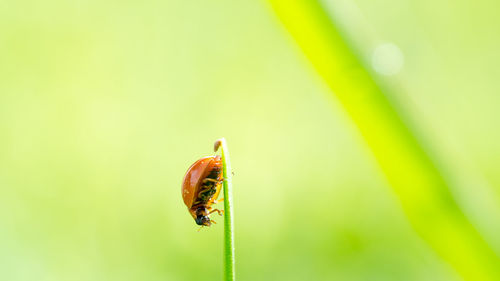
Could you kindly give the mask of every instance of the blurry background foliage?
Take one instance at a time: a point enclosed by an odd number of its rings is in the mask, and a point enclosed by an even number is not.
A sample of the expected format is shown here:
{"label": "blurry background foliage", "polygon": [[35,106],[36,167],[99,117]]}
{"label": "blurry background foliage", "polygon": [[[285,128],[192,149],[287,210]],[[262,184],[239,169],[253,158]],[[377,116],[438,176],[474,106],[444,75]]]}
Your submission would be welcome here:
{"label": "blurry background foliage", "polygon": [[[213,141],[223,135],[228,140],[232,157],[235,212],[237,276],[239,280],[460,280],[459,276],[424,243],[410,226],[399,203],[351,121],[277,19],[266,1],[8,1],[0,2],[0,250],[0,280],[95,280],[222,280],[222,223],[200,233],[181,200],[180,187],[182,176],[192,162],[211,152]],[[494,248],[500,253],[500,181],[499,110],[500,100],[499,3],[495,1],[325,0],[324,4],[379,80],[398,94],[397,99],[426,136],[456,182],[455,195],[469,217]]]}

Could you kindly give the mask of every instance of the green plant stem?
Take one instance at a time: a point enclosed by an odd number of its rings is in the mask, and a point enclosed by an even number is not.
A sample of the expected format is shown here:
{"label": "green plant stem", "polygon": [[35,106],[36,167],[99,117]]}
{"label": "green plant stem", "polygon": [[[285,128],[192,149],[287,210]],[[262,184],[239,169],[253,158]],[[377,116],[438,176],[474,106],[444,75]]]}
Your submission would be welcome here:
{"label": "green plant stem", "polygon": [[223,167],[223,171],[224,179],[223,183],[224,195],[224,268],[225,266],[224,277],[225,281],[235,281],[235,270],[234,247],[234,232],[233,205],[232,182],[232,176],[229,152],[225,138],[221,138],[215,142],[214,150],[217,151],[220,145]]}
{"label": "green plant stem", "polygon": [[500,280],[500,260],[498,256],[484,240],[468,220],[452,196],[450,185],[446,180],[442,168],[437,165],[422,139],[402,114],[402,110],[389,100],[389,95],[378,86],[343,37],[321,5],[318,0],[270,0],[272,7],[316,70],[323,78],[349,115],[357,126],[399,199],[410,222],[421,237],[466,280]]}

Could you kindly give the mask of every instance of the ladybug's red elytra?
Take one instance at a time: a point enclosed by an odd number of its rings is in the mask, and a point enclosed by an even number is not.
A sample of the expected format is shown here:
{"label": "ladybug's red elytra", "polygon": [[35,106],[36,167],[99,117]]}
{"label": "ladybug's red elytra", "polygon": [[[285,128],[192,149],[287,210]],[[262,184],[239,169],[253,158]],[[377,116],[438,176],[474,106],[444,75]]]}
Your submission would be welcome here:
{"label": "ladybug's red elytra", "polygon": [[204,157],[195,162],[187,171],[184,177],[182,187],[182,194],[183,200],[193,218],[198,225],[206,226],[210,226],[214,221],[210,219],[209,215],[214,212],[222,213],[222,211],[217,209],[213,209],[212,205],[218,202],[217,199],[220,192],[223,180],[222,163],[221,156],[212,156]]}

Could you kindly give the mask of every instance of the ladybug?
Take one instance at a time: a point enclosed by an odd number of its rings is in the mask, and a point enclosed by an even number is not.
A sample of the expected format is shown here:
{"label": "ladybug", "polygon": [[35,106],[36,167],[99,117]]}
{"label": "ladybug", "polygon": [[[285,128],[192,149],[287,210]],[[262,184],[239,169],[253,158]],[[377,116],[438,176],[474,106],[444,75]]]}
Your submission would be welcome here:
{"label": "ladybug", "polygon": [[214,212],[218,212],[220,216],[223,211],[217,209],[213,209],[212,205],[222,201],[223,199],[216,201],[221,190],[223,179],[221,156],[213,156],[203,157],[190,166],[184,177],[182,185],[182,194],[183,200],[193,218],[198,225],[204,226],[208,226],[216,222],[210,219],[209,215]]}

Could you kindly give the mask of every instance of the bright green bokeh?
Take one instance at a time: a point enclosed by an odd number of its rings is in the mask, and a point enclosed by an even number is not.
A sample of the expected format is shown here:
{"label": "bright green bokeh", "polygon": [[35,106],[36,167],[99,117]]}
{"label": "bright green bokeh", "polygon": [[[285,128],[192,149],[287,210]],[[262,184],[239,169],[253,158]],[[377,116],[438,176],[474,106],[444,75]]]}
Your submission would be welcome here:
{"label": "bright green bokeh", "polygon": [[[318,2],[309,0],[271,0],[273,8],[302,50],[356,125],[402,205],[410,223],[418,234],[446,261],[466,280],[496,281],[500,279],[500,259],[468,219],[452,194],[458,184],[440,163],[423,136],[412,123],[389,89],[381,87],[361,59],[346,41],[347,36],[332,21],[336,22],[338,18]],[[404,56],[395,44],[387,43],[378,45],[373,52],[372,67],[378,73],[386,75],[398,73],[404,62]]]}
{"label": "bright green bokeh", "polygon": [[[5,1],[0,6],[0,148],[0,279],[9,281],[222,280],[222,223],[200,233],[181,200],[180,185],[185,170],[198,158],[212,153],[212,143],[223,135],[229,142],[233,172],[237,280],[460,280],[457,274],[415,233],[354,125],[292,40],[265,1],[178,1]],[[499,109],[500,19],[496,15],[500,5],[493,1],[332,1],[326,3],[367,63],[380,42],[393,42],[405,56],[402,71],[394,76],[377,76],[397,94],[396,98],[448,168],[459,189],[453,191],[469,217],[498,252],[500,248],[500,184]]]}

